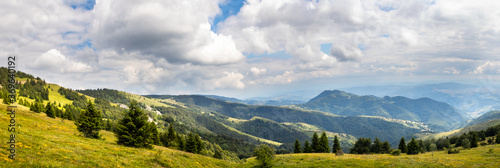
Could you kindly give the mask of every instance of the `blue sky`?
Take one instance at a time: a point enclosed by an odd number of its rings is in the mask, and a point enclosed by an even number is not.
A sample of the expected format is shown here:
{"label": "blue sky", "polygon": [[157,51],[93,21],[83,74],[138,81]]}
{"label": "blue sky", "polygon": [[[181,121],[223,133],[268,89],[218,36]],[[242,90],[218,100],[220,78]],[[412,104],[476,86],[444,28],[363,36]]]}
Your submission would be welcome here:
{"label": "blue sky", "polygon": [[38,3],[0,1],[0,14],[7,16],[0,19],[6,26],[0,27],[0,55],[20,54],[20,70],[39,76],[50,82],[74,89],[97,88],[111,88],[139,94],[217,94],[241,98],[264,96],[280,92],[309,89],[318,90],[333,89],[352,86],[407,83],[474,82],[484,85],[497,84],[500,72],[499,44],[500,40],[500,1],[465,1],[460,3],[450,0],[419,1],[379,0],[360,1],[344,0],[255,0],[239,1],[199,0],[185,1],[169,0],[123,1],[52,0]]}

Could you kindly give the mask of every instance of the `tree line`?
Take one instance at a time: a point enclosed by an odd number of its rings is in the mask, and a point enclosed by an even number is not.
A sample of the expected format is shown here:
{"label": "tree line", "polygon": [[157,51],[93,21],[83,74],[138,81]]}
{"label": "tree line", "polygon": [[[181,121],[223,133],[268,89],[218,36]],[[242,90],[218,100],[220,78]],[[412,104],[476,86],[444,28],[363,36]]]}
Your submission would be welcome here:
{"label": "tree line", "polygon": [[[311,145],[307,139],[304,143],[304,147],[301,147],[301,143],[297,138],[294,145],[294,153],[330,153],[330,148],[328,138],[325,132],[323,130],[323,132],[319,138],[318,135],[315,131],[311,139]],[[341,149],[338,137],[335,135],[333,143],[334,143],[331,149],[331,152],[336,153],[341,152],[343,153],[342,149]]]}

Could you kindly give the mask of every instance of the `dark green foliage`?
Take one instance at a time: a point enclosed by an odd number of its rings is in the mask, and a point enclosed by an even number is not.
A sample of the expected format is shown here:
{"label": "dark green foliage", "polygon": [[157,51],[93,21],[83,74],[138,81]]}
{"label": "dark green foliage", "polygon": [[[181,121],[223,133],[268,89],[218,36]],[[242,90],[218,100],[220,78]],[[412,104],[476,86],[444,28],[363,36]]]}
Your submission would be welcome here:
{"label": "dark green foliage", "polygon": [[474,148],[478,147],[479,139],[479,137],[477,133],[475,132],[473,132],[472,138],[470,144],[471,142],[471,148]]}
{"label": "dark green foliage", "polygon": [[392,151],[391,155],[395,156],[399,156],[401,153],[402,152],[398,149],[397,149],[393,151]]}
{"label": "dark green foliage", "polygon": [[318,151],[315,152],[317,153],[330,153],[330,149],[328,139],[325,132],[323,130],[323,132],[319,139],[319,144]]}
{"label": "dark green foliage", "polygon": [[259,162],[261,167],[266,167],[264,168],[272,167],[272,163],[275,157],[275,150],[274,148],[264,144],[260,144],[254,151],[254,155],[256,156],[256,160]]}
{"label": "dark green foliage", "polygon": [[295,139],[303,140],[310,139],[306,134],[295,129],[293,129],[289,126],[278,123],[271,120],[257,117],[251,118],[251,120],[235,124],[234,128],[246,133],[252,135],[266,139],[284,143],[293,143]]}
{"label": "dark green foliage", "polygon": [[221,159],[223,158],[221,153],[220,150],[216,149],[218,150],[215,150],[215,152],[213,156],[214,158]]}
{"label": "dark green foliage", "polygon": [[39,98],[42,100],[48,100],[49,91],[43,86],[46,86],[46,82],[41,80],[28,79],[24,84],[19,84],[19,94],[20,96],[29,97],[30,99],[34,99]]}
{"label": "dark green foliage", "polygon": [[101,112],[96,109],[91,101],[89,101],[86,110],[83,111],[79,118],[77,122],[74,123],[76,124],[78,131],[79,131],[85,136],[83,137],[99,139],[100,137],[99,133],[100,127],[100,122],[102,121]]}
{"label": "dark green foliage", "polygon": [[311,146],[314,153],[320,153],[318,152],[322,149],[320,149],[319,138],[316,132],[315,131],[311,140],[312,144],[312,146]]}
{"label": "dark green foliage", "polygon": [[168,132],[164,134],[163,135],[162,142],[164,146],[169,147],[176,147],[177,145],[177,135],[176,135],[174,127],[172,123],[170,123],[168,128]]}
{"label": "dark green foliage", "polygon": [[371,145],[371,147],[370,151],[373,153],[383,153],[382,150],[382,143],[376,136],[375,142],[374,140],[373,145]]}
{"label": "dark green foliage", "polygon": [[55,118],[56,116],[54,106],[49,102],[48,102],[45,108],[45,112],[48,117]]}
{"label": "dark green foliage", "polygon": [[308,141],[306,139],[304,146],[304,153],[312,153],[313,151],[312,146],[310,146]]}
{"label": "dark green foliage", "polygon": [[458,149],[450,149],[452,148],[448,149],[448,154],[456,154],[460,153],[460,150]]}
{"label": "dark green foliage", "polygon": [[147,118],[142,109],[141,110],[136,101],[131,101],[129,106],[129,110],[121,120],[116,124],[115,131],[115,135],[118,139],[117,143],[121,145],[133,147],[148,148],[152,148],[152,144],[154,143],[154,130],[157,127],[152,127],[152,124],[147,123]]}
{"label": "dark green foliage", "polygon": [[439,138],[436,142],[436,146],[437,150],[444,150],[442,149],[447,148],[447,150],[450,146],[450,140],[448,139],[443,138]]}
{"label": "dark green foliage", "polygon": [[403,153],[407,153],[407,148],[406,143],[404,137],[402,137],[398,146],[398,149]]}
{"label": "dark green foliage", "polygon": [[410,155],[418,154],[420,149],[420,148],[417,142],[413,137],[412,139],[408,144],[407,151],[406,153]]}
{"label": "dark green foliage", "polygon": [[179,140],[177,140],[179,144],[177,148],[177,149],[182,150],[186,150],[186,143],[185,139],[182,135],[178,135],[177,138]]}
{"label": "dark green foliage", "polygon": [[337,153],[337,152],[342,150],[340,145],[339,140],[337,136],[338,135],[335,135],[332,148],[332,153]]}
{"label": "dark green foliage", "polygon": [[498,132],[496,138],[495,143],[500,144],[500,132]]}
{"label": "dark green foliage", "polygon": [[198,134],[189,133],[186,142],[186,151],[188,152],[195,153],[199,154],[204,148],[204,144],[200,138]]}
{"label": "dark green foliage", "polygon": [[385,141],[382,145],[382,149],[381,153],[389,153],[391,148],[391,146],[389,142],[387,141]]}
{"label": "dark green foliage", "polygon": [[76,90],[76,91],[89,96],[96,98],[100,98],[114,102],[114,103],[127,104],[130,102],[129,98],[122,92],[117,90],[109,89],[103,88],[105,89],[97,89],[93,90],[93,89],[80,90]]}
{"label": "dark green foliage", "polygon": [[301,145],[298,139],[296,139],[294,146],[294,153],[302,153],[301,146]]}
{"label": "dark green foliage", "polygon": [[371,143],[371,139],[369,138],[364,138],[360,137],[355,143],[353,147],[351,148],[349,153],[356,154],[367,154],[371,153],[370,151]]}
{"label": "dark green foliage", "polygon": [[471,143],[469,139],[466,138],[461,141],[461,146],[466,149],[470,148],[471,147]]}

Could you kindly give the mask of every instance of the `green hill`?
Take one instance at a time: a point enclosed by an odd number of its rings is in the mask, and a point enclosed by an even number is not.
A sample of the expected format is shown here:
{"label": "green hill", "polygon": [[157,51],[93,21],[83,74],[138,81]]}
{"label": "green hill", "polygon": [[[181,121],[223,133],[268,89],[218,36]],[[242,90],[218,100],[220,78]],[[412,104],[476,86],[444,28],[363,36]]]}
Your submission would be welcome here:
{"label": "green hill", "polygon": [[376,116],[420,122],[428,123],[431,128],[435,131],[447,131],[457,127],[462,122],[466,120],[467,118],[464,114],[453,107],[445,103],[435,101],[427,98],[411,99],[399,96],[393,97],[388,97],[388,96],[381,98],[373,96],[361,96],[337,90],[332,91],[325,91],[320,94],[305,104],[291,106],[301,109],[323,111],[337,115],[348,116],[355,116],[359,115]]}
{"label": "green hill", "polygon": [[470,124],[466,124],[469,126],[478,124],[486,122],[493,120],[500,119],[500,111],[491,111],[489,112],[484,114],[477,118],[472,120],[472,121],[468,123]]}
{"label": "green hill", "polygon": [[283,107],[271,106],[264,106],[250,105],[228,102],[202,96],[194,95],[182,95],[178,96],[160,95],[151,95],[146,97],[162,99],[169,99],[183,103],[188,107],[198,109],[209,112],[218,113],[228,117],[247,120],[257,116],[271,120],[280,123],[305,123],[317,126],[317,127],[326,131],[349,134],[358,137],[364,137],[375,138],[376,136],[382,140],[394,141],[405,135],[413,134],[427,130],[426,126],[417,124],[409,126],[405,123],[412,123],[409,121],[397,120],[380,117],[358,116],[339,116],[317,111],[308,111]]}

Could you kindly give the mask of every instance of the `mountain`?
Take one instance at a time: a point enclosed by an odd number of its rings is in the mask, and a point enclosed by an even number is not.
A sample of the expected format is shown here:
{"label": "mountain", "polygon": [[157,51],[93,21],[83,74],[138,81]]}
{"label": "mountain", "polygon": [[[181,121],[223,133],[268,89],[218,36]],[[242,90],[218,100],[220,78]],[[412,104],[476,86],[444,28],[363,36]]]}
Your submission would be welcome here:
{"label": "mountain", "polygon": [[347,91],[361,95],[373,95],[381,97],[384,96],[402,96],[415,99],[425,97],[450,104],[454,107],[465,112],[472,117],[478,117],[483,114],[490,111],[500,109],[500,90],[497,90],[498,86],[490,84],[478,83],[480,84],[465,84],[449,82],[447,83],[430,84],[408,85],[391,85],[369,86],[346,88],[341,89]]}
{"label": "mountain", "polygon": [[295,109],[284,107],[271,106],[249,105],[224,101],[197,95],[181,95],[177,96],[165,95],[149,95],[145,97],[160,99],[168,99],[183,103],[188,107],[207,112],[216,113],[229,117],[241,120],[250,120],[255,117],[261,117],[279,123],[305,123],[313,125],[330,132],[350,134],[356,137],[366,137],[373,138],[377,137],[383,140],[394,140],[406,135],[429,130],[426,125],[420,123],[403,120],[390,119],[382,117],[360,116],[340,116],[318,111],[310,111]]}
{"label": "mountain", "polygon": [[204,95],[204,96],[220,100],[237,103],[242,103],[250,105],[266,105],[279,106],[286,105],[301,104],[306,102],[302,100],[289,99],[283,98],[270,98],[272,97],[266,98],[259,98],[242,100],[235,98],[221,96],[215,95]]}
{"label": "mountain", "polygon": [[486,122],[493,120],[500,119],[500,111],[491,111],[489,112],[484,114],[479,117],[472,120],[468,123],[468,126],[474,125]]}
{"label": "mountain", "polygon": [[322,111],[337,115],[348,116],[356,116],[360,115],[377,116],[428,123],[431,128],[435,131],[447,131],[457,127],[462,122],[467,120],[467,117],[460,111],[445,103],[432,100],[428,98],[411,99],[400,96],[392,97],[386,96],[382,98],[374,96],[360,96],[342,91],[336,90],[331,91],[325,91],[320,94],[306,103],[292,106],[301,109]]}

